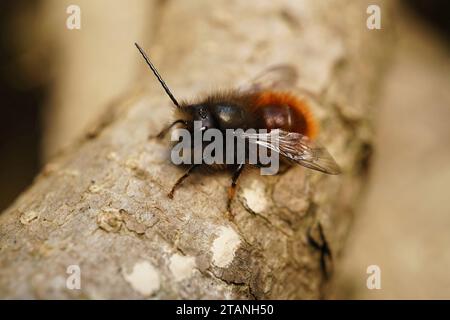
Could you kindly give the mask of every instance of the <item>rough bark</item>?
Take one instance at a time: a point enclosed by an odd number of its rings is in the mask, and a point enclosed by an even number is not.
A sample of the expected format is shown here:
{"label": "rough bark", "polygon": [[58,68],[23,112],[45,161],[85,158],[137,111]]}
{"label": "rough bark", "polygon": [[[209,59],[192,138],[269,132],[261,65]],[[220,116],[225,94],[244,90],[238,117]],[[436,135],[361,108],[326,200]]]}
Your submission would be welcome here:
{"label": "rough bark", "polygon": [[[369,31],[366,27],[366,4],[361,1],[262,1],[252,5],[246,2],[214,1],[160,2],[156,12],[158,30],[148,51],[177,96],[184,97],[209,89],[211,83],[221,88],[239,83],[275,63],[289,63],[298,66],[302,86],[318,95],[321,103],[312,105],[321,125],[320,139],[334,155],[344,172],[341,176],[328,176],[296,166],[277,176],[260,176],[258,169],[244,172],[232,209],[236,217],[230,222],[226,216],[226,191],[231,177],[226,171],[213,174],[196,173],[177,191],[173,200],[167,199],[167,192],[182,171],[168,161],[168,143],[147,139],[169,121],[170,103],[143,64],[145,88],[140,85],[113,104],[109,111],[85,137],[45,166],[33,185],[0,217],[0,296],[27,298],[245,298],[319,298],[324,296],[327,280],[332,271],[333,261],[342,249],[365,172],[371,135],[370,124],[371,106],[381,75],[389,42],[384,31]],[[70,290],[66,288],[67,267],[78,264],[81,269],[81,290]]]}

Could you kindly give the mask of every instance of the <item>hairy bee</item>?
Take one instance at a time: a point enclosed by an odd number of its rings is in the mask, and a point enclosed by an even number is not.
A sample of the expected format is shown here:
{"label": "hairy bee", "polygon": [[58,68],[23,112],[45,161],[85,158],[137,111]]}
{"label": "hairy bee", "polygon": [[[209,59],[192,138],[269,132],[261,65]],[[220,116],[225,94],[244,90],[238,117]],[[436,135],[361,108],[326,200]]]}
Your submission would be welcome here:
{"label": "hairy bee", "polygon": [[[213,93],[192,103],[179,103],[173,95],[168,87],[141,47],[135,44],[156,77],[175,106],[176,119],[162,130],[158,136],[160,138],[166,135],[172,127],[179,124],[190,131],[194,131],[194,121],[199,121],[203,130],[214,128],[224,132],[228,129],[266,129],[270,132],[277,128],[276,143],[266,143],[265,147],[279,154],[283,160],[328,174],[340,174],[340,168],[326,149],[314,141],[318,133],[318,126],[306,101],[300,98],[286,88],[293,88],[297,79],[297,74],[295,68],[287,65],[278,66],[269,69],[245,85],[232,90]],[[222,168],[232,167],[233,171],[232,182],[229,190],[228,209],[234,195],[238,179],[247,161],[230,165],[220,165],[215,167]],[[182,176],[175,183],[168,195],[172,198],[175,190],[190,173],[201,164],[192,164]],[[254,138],[259,137],[256,133]]]}

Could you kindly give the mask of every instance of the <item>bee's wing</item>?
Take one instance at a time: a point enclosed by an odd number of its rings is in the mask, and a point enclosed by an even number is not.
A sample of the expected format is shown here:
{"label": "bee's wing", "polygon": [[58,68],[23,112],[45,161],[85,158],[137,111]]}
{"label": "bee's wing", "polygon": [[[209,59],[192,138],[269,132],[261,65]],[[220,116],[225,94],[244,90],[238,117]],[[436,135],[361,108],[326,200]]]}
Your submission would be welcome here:
{"label": "bee's wing", "polygon": [[306,136],[295,132],[289,132],[277,129],[271,131],[268,133],[242,133],[243,137],[248,139],[249,143],[255,143],[259,145],[270,149],[285,157],[289,160],[311,169],[323,172],[329,174],[339,174],[341,171],[338,165],[333,158],[325,148],[319,144],[313,141]]}
{"label": "bee's wing", "polygon": [[254,92],[261,91],[266,89],[279,90],[284,90],[292,88],[296,85],[298,77],[297,71],[295,67],[291,65],[284,64],[282,65],[278,65],[271,67],[264,71],[248,82],[239,86],[239,90],[246,92]]}

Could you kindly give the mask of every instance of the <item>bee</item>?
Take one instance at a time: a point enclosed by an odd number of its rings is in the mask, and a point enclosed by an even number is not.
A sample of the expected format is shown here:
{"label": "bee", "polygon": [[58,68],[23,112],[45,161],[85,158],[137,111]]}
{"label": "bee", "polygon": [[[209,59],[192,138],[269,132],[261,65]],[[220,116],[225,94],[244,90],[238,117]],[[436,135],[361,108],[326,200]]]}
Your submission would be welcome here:
{"label": "bee", "polygon": [[[232,90],[216,92],[194,102],[178,102],[157,70],[141,47],[135,42],[137,48],[163,88],[175,106],[175,120],[164,128],[156,137],[163,138],[175,125],[181,125],[192,133],[194,121],[201,121],[201,129],[215,128],[223,132],[227,129],[266,129],[270,132],[277,128],[276,144],[272,141],[263,145],[273,152],[277,152],[282,160],[289,164],[297,164],[323,173],[335,175],[340,173],[340,169],[334,159],[323,146],[314,141],[318,133],[318,126],[306,101],[295,95],[289,88],[293,88],[297,80],[297,73],[294,67],[287,65],[282,65],[270,68],[246,84]],[[234,196],[238,180],[245,166],[249,165],[248,160],[234,165],[216,165],[216,168],[223,169],[231,167],[233,171],[231,182],[228,193],[227,209],[230,209],[231,202]],[[191,164],[183,175],[177,180],[168,194],[172,199],[176,189],[200,164]],[[258,138],[258,133],[253,136]]]}

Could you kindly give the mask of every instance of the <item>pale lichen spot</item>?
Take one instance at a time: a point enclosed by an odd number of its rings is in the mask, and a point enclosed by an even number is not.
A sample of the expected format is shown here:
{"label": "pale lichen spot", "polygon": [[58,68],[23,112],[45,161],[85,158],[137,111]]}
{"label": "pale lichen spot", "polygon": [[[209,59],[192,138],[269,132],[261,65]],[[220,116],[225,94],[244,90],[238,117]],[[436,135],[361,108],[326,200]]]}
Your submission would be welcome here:
{"label": "pale lichen spot", "polygon": [[138,292],[142,295],[146,297],[150,296],[157,291],[160,287],[160,277],[158,272],[153,265],[146,261],[142,261],[135,264],[131,272],[127,274],[125,272],[123,275],[126,281],[131,285],[134,290]]}
{"label": "pale lichen spot", "polygon": [[185,256],[178,254],[173,254],[170,259],[169,268],[173,276],[175,281],[181,281],[190,277],[193,273],[195,269],[196,265],[195,258],[190,256]]}
{"label": "pale lichen spot", "polygon": [[115,161],[118,160],[118,156],[116,152],[111,152],[107,154],[106,158],[111,161]]}
{"label": "pale lichen spot", "polygon": [[89,189],[88,187],[89,192],[94,193],[99,193],[102,189],[102,187],[96,184],[93,184],[89,186]]}
{"label": "pale lichen spot", "polygon": [[225,226],[219,227],[218,237],[214,241],[211,249],[213,254],[212,261],[215,266],[223,268],[227,267],[233,260],[235,256],[235,253],[239,246],[241,242],[239,235],[231,227]]}
{"label": "pale lichen spot", "polygon": [[115,209],[109,208],[102,208],[102,211],[99,212],[97,216],[97,225],[102,229],[108,232],[119,232],[123,223],[123,218],[122,213]]}
{"label": "pale lichen spot", "polygon": [[125,161],[125,166],[130,169],[132,170],[136,170],[139,166],[138,161],[136,159],[130,158]]}
{"label": "pale lichen spot", "polygon": [[[130,180],[127,186],[126,191],[127,196],[128,196],[132,198],[141,198],[145,197],[145,193],[141,190],[144,188],[145,188],[145,182],[141,181],[134,180]],[[143,173],[138,171],[137,173],[139,174]]]}
{"label": "pale lichen spot", "polygon": [[246,207],[250,210],[256,213],[260,213],[264,212],[269,205],[269,202],[266,196],[265,185],[261,182],[255,179],[250,186],[251,187],[244,188],[242,192],[242,196],[245,202]]}
{"label": "pale lichen spot", "polygon": [[27,211],[22,213],[20,217],[20,222],[25,225],[27,225],[31,223],[33,221],[39,217],[39,213],[35,211],[31,210],[32,211]]}

